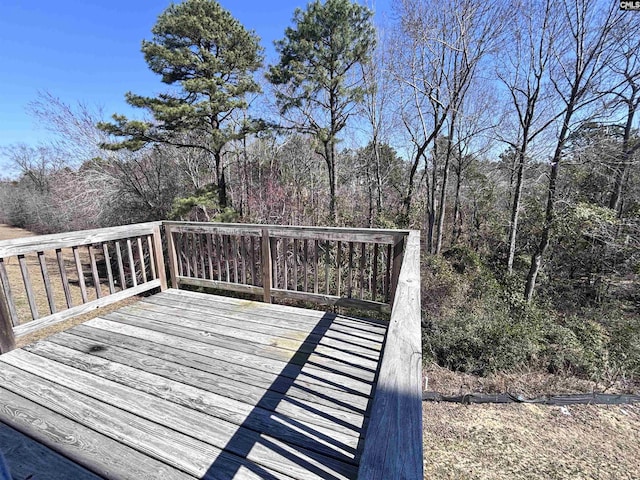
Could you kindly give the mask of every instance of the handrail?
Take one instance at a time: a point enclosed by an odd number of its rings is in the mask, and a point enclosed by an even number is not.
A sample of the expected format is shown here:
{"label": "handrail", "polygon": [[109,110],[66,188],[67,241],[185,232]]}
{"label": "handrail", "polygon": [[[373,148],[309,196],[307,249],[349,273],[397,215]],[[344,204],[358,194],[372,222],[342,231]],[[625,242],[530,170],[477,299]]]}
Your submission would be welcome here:
{"label": "handrail", "polygon": [[422,441],[421,342],[420,297],[420,239],[418,231],[412,231],[407,239],[390,321],[387,332],[367,430],[357,478],[372,480],[398,479],[415,480],[423,479]]}
{"label": "handrail", "polygon": [[271,302],[272,298],[291,299],[321,304],[389,311],[394,294],[404,242],[409,231],[320,227],[307,227],[181,222],[164,222],[167,239],[172,286],[189,285],[241,292],[261,296],[265,302]]}
{"label": "handrail", "polygon": [[[166,277],[160,228],[161,221],[137,224],[0,241],[0,354],[15,348],[15,339],[91,310],[155,288],[166,289]],[[26,321],[19,316],[16,294],[22,294],[28,303],[31,319]],[[72,282],[69,277],[69,267],[77,278],[77,293],[80,297],[80,304],[74,304]],[[21,281],[16,277],[11,279],[9,273],[11,267],[19,268]],[[88,289],[87,278],[95,288],[95,294]],[[40,302],[42,294],[41,289],[46,296],[46,303]],[[105,269],[101,276],[99,265]]]}

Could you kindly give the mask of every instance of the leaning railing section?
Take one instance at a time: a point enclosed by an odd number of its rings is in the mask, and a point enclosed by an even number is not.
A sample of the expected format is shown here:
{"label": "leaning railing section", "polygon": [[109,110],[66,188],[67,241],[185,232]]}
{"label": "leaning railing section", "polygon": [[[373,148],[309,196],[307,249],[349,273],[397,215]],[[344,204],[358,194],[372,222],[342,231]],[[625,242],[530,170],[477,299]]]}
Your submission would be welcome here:
{"label": "leaning railing section", "polygon": [[164,222],[168,245],[168,252],[172,286],[178,287],[185,285],[208,287],[257,295],[270,303],[272,298],[298,300],[321,304],[379,310],[390,310],[399,271],[406,231],[386,230],[231,224]]}
{"label": "leaning railing section", "polygon": [[13,348],[16,338],[91,310],[155,288],[167,288],[163,254],[160,222],[154,222],[109,228],[30,237],[0,242],[0,352]]}

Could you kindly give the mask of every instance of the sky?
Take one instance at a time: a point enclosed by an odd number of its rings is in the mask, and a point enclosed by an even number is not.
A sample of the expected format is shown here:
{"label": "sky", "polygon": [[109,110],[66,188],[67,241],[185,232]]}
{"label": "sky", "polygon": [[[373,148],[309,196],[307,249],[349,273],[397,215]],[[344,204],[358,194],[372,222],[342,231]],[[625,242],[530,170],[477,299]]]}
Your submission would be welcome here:
{"label": "sky", "polygon": [[[151,38],[151,29],[157,18],[170,4],[170,0],[0,0],[0,147],[18,143],[35,145],[51,136],[27,113],[27,105],[38,98],[38,92],[48,92],[70,105],[80,101],[91,107],[101,107],[108,116],[114,113],[132,114],[124,100],[124,94],[128,91],[145,95],[152,95],[164,89],[158,77],[149,70],[140,51],[141,40]],[[219,0],[222,5],[247,28],[256,32],[266,50],[267,63],[276,59],[272,41],[282,38],[285,28],[291,24],[291,18],[296,7],[304,8],[308,0]],[[6,158],[0,152],[0,178],[6,172]],[[383,11],[380,5],[385,5],[392,0],[378,1],[378,13]]]}

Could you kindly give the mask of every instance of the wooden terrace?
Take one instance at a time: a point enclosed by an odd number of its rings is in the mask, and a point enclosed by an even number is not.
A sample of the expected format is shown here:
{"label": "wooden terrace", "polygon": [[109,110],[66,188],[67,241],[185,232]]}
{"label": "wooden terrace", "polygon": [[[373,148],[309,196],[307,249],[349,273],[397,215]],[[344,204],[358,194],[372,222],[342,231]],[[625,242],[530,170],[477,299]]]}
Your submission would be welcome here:
{"label": "wooden terrace", "polygon": [[[0,446],[14,479],[194,479],[404,479],[422,479],[421,360],[419,286],[419,233],[410,231],[170,222],[160,222],[5,241],[0,243]],[[146,294],[140,300],[18,349],[22,337],[100,307],[138,294]],[[193,291],[193,287],[237,292],[256,299],[247,300]],[[330,312],[273,303],[295,301],[326,305]],[[386,319],[365,318],[364,310],[385,312]]]}

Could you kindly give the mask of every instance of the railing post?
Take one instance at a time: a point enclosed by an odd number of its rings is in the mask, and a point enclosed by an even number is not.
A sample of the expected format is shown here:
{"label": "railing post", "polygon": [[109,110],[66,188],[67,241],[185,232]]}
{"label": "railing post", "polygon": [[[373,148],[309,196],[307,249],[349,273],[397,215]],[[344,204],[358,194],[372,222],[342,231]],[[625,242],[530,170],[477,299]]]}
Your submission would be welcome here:
{"label": "railing post", "polygon": [[158,225],[153,228],[153,244],[154,258],[150,259],[152,263],[155,262],[156,270],[158,277],[160,281],[160,287],[161,291],[167,290],[167,281],[165,268],[165,264],[160,226]]}
{"label": "railing post", "polygon": [[261,247],[262,253],[261,257],[263,280],[263,291],[264,289],[263,300],[266,303],[271,303],[271,289],[272,281],[271,277],[272,265],[270,242],[269,232],[267,228],[262,228]]}
{"label": "railing post", "polygon": [[393,261],[391,281],[390,290],[390,300],[389,302],[392,308],[393,306],[395,297],[398,284],[398,280],[402,263],[405,248],[406,240],[403,235],[393,246]]}
{"label": "railing post", "polygon": [[11,320],[4,296],[0,292],[0,355],[15,349],[15,337]]}
{"label": "railing post", "polygon": [[178,288],[177,277],[178,266],[177,261],[176,251],[171,228],[169,225],[165,225],[165,233],[167,240],[169,262],[169,266],[171,283],[172,288]]}

